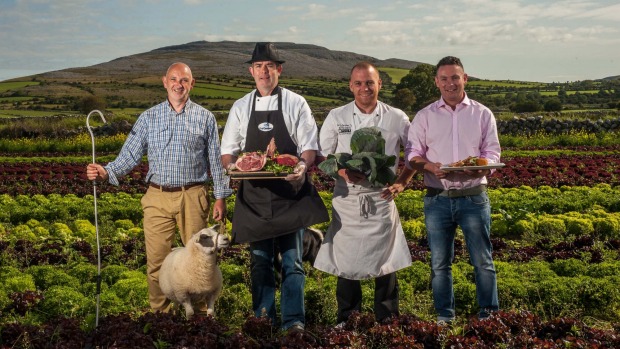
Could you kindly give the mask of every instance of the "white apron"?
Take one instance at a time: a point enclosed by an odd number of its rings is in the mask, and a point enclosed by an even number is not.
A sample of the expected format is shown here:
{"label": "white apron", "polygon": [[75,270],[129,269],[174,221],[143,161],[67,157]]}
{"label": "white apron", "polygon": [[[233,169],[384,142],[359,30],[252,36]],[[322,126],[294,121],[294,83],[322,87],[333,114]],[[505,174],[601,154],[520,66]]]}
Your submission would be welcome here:
{"label": "white apron", "polygon": [[[334,188],[332,216],[332,220],[317,256],[314,267],[328,273],[352,280],[361,280],[385,275],[410,266],[412,262],[410,253],[394,201],[387,201],[381,198],[380,194],[383,189],[366,186],[348,184],[342,179],[338,179]],[[343,220],[347,226],[342,225]]]}

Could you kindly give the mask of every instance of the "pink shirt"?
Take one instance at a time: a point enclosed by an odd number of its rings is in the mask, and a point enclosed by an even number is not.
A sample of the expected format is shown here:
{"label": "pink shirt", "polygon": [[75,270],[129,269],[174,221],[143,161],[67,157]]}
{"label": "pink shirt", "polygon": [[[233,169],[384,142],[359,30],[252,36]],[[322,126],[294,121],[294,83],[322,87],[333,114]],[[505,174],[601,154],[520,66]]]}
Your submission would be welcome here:
{"label": "pink shirt", "polygon": [[[455,110],[446,104],[442,98],[419,111],[414,118],[408,133],[408,139],[405,149],[405,157],[408,161],[417,156],[424,158],[429,161],[435,163],[439,162],[445,165],[464,159],[470,156],[476,156],[488,159],[489,163],[499,163],[501,149],[499,143],[496,123],[493,113],[485,106],[466,97],[457,105]],[[458,172],[452,172],[444,179],[439,179],[431,173],[424,172],[424,182],[427,187],[450,189],[457,189],[468,188],[487,183],[486,177],[480,178],[473,178]]]}

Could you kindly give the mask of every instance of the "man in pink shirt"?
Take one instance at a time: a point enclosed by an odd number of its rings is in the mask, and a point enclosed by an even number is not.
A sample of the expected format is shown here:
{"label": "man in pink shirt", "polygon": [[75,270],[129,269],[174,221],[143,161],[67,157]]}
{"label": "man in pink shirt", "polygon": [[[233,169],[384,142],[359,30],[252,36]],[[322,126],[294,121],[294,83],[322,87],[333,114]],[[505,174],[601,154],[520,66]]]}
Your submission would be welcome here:
{"label": "man in pink shirt", "polygon": [[438,316],[438,322],[451,322],[455,317],[455,305],[452,274],[452,262],[454,255],[454,242],[457,225],[462,229],[475,274],[478,304],[480,308],[479,318],[483,319],[499,309],[496,274],[492,257],[492,248],[490,238],[490,203],[486,192],[487,176],[490,170],[448,172],[441,169],[442,164],[446,165],[473,156],[484,158],[490,163],[498,163],[500,158],[500,147],[494,115],[486,106],[468,98],[465,89],[468,77],[459,58],[448,56],[440,60],[436,68],[435,83],[441,93],[441,98],[418,112],[413,120],[409,130],[405,156],[413,168],[424,173],[424,181],[427,191],[424,201],[425,220],[429,245],[431,252],[432,284],[434,303]]}

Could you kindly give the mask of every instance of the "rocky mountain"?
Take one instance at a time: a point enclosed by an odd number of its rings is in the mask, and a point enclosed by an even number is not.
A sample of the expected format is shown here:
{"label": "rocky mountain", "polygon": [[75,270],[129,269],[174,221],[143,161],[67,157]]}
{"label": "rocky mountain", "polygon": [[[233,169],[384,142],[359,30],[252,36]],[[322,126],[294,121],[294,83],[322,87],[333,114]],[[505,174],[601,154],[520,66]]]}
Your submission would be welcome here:
{"label": "rocky mountain", "polygon": [[[216,42],[199,41],[159,48],[148,52],[118,58],[111,61],[87,67],[71,68],[38,75],[45,79],[76,80],[89,80],[96,76],[100,79],[107,77],[111,79],[122,78],[132,78],[152,76],[161,76],[170,64],[177,61],[182,61],[188,64],[196,77],[219,75],[240,76],[248,76],[248,66],[245,62],[250,59],[255,42],[236,42],[228,41]],[[308,44],[299,44],[288,42],[275,42],[282,58],[286,63],[284,64],[283,77],[305,77],[348,78],[352,66],[359,61],[366,60],[372,62],[378,66],[411,69],[417,66],[420,62],[397,59],[380,60],[370,56],[350,52],[330,50],[324,47]]]}

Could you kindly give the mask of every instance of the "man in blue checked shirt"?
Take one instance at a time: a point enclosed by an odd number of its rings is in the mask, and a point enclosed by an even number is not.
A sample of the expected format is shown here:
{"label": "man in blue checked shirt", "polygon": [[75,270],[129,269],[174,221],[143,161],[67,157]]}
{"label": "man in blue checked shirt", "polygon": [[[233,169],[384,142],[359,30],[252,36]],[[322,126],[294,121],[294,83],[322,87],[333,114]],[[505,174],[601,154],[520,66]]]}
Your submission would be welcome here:
{"label": "man in blue checked shirt", "polygon": [[195,83],[190,67],[183,63],[173,63],[162,80],[167,92],[167,100],[143,112],[134,125],[117,158],[105,166],[90,163],[87,167],[87,177],[91,180],[106,180],[115,185],[119,184],[118,178],[125,175],[141,162],[143,155],[147,154],[149,165],[146,181],[150,186],[141,201],[144,214],[144,228],[147,262],[147,275],[150,305],[153,310],[167,312],[170,308],[170,302],[160,290],[158,276],[161,264],[171,250],[177,225],[183,245],[196,232],[206,227],[210,203],[206,181],[212,176],[215,201],[213,208],[213,219],[220,222],[226,215],[225,198],[232,193],[222,166],[216,120],[212,113],[189,99],[189,94]]}

